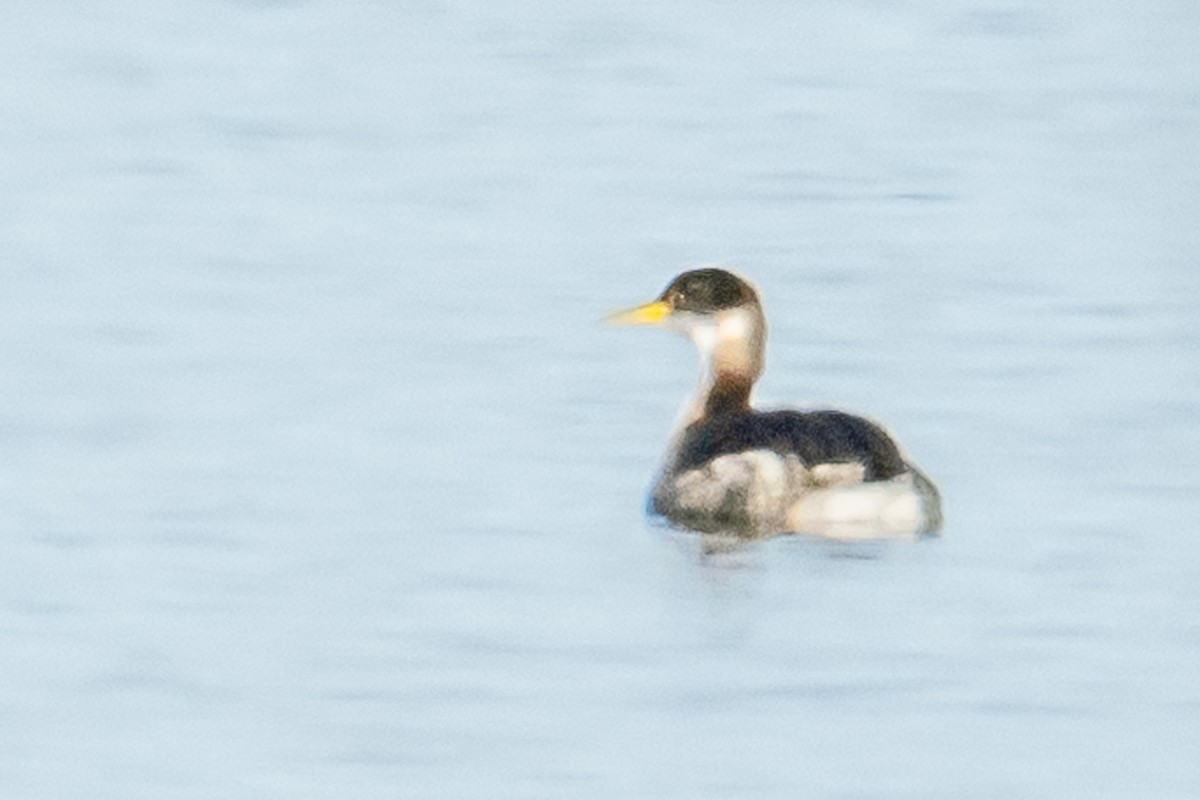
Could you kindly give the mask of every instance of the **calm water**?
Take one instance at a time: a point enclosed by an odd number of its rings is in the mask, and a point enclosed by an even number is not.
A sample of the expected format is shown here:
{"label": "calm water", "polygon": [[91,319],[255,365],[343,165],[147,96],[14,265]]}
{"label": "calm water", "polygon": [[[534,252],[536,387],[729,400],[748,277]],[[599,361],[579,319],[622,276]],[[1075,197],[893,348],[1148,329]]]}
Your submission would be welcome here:
{"label": "calm water", "polygon": [[[6,4],[0,17],[0,793],[4,798],[781,797],[1200,797],[1200,9],[1193,2],[995,4],[916,0],[899,4],[379,3]],[[915,545],[837,546],[792,537],[705,559],[693,538],[648,526],[641,505],[668,428],[695,374],[689,345],[652,331],[609,331],[596,323],[605,310],[648,299],[683,265],[733,263],[761,285],[773,331],[763,402],[846,406],[885,419],[948,497],[947,536]]]}

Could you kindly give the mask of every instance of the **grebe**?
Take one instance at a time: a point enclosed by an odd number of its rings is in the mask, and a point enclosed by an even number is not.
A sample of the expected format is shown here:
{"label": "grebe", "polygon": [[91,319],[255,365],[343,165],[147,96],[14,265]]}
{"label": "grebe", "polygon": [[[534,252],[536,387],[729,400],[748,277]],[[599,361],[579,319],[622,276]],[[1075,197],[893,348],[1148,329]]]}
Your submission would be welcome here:
{"label": "grebe", "polygon": [[705,362],[700,386],[671,440],[660,475],[650,497],[650,509],[676,527],[703,532],[755,537],[781,533],[804,533],[843,538],[885,538],[937,533],[941,524],[941,497],[932,481],[902,456],[896,443],[881,427],[863,418],[835,410],[753,410],[750,403],[753,385],[763,372],[766,324],[758,294],[747,281],[722,268],[701,268],[679,274],[655,301],[608,316],[611,323],[664,325],[691,338]]}

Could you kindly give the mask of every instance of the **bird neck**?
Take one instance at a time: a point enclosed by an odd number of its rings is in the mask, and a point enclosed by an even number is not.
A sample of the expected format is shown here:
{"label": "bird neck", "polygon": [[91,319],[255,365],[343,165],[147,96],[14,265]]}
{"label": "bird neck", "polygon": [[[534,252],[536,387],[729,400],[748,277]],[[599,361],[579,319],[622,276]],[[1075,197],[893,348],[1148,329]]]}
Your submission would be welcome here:
{"label": "bird neck", "polygon": [[749,411],[753,384],[762,373],[765,361],[765,320],[760,308],[755,305],[725,310],[717,314],[712,324],[696,329],[692,337],[701,353],[704,364],[700,385],[691,407],[690,422],[722,415]]}

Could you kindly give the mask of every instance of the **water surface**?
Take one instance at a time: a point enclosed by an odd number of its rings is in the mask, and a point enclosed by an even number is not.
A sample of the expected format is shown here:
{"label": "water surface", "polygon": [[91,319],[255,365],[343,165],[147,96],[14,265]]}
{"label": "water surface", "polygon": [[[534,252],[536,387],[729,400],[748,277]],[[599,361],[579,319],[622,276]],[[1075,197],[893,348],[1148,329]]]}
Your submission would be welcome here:
{"label": "water surface", "polygon": [[[0,317],[0,791],[6,798],[109,797],[1194,797],[1200,794],[1200,528],[1200,160],[1200,14],[1189,3],[989,5],[941,0],[893,5],[336,3],[110,4],[99,10],[19,1],[0,11],[0,241],[5,252]],[[689,345],[654,332],[605,330],[601,314],[654,296],[682,266],[731,263],[758,282],[773,327],[763,403],[843,406],[884,420],[945,491],[946,537],[913,545],[840,546],[791,537],[706,559],[693,538],[649,526],[641,507],[667,432],[696,369]]]}

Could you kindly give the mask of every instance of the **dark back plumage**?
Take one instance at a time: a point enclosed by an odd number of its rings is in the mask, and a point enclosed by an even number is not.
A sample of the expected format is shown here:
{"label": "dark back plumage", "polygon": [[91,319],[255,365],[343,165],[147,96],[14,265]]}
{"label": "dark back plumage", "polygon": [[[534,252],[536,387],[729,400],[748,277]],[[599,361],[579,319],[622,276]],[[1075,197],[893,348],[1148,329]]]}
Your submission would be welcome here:
{"label": "dark back plumage", "polygon": [[686,428],[680,441],[674,469],[681,471],[698,467],[719,456],[762,449],[786,455],[793,454],[807,467],[823,464],[860,463],[864,468],[864,480],[886,480],[906,472],[907,466],[894,442],[884,430],[870,421],[844,412],[830,410],[810,411],[778,410],[720,415],[699,420]]}

